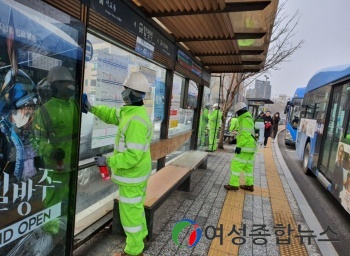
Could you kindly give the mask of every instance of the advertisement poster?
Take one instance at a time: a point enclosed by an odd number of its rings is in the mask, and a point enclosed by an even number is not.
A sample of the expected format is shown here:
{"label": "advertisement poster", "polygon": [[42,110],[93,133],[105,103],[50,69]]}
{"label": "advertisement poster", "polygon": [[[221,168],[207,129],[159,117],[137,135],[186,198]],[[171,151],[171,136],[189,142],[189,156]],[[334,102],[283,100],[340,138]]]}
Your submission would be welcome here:
{"label": "advertisement poster", "polygon": [[155,87],[155,96],[154,113],[154,117],[153,121],[156,122],[162,122],[164,118],[164,101],[165,87],[165,83],[160,81],[156,80]]}
{"label": "advertisement poster", "polygon": [[[75,28],[83,28],[82,23],[41,1],[31,0],[29,5],[27,1],[0,1],[0,78],[1,82],[0,97],[0,254],[10,256],[48,255],[53,251],[62,255],[66,248],[67,228],[67,220],[75,212],[70,210],[69,197],[76,188],[71,183],[71,174],[76,172],[78,137],[78,108],[76,95],[80,88],[77,70],[81,70],[82,49],[80,40],[85,33]],[[60,17],[57,21],[54,17]]]}
{"label": "advertisement poster", "polygon": [[331,193],[340,201],[342,206],[350,213],[350,145],[340,142],[338,148],[335,163],[332,182],[332,188]]}
{"label": "advertisement poster", "polygon": [[318,127],[317,122],[317,120],[307,119],[301,119],[300,126],[301,132],[305,133],[308,136],[312,138],[314,138],[315,132],[316,132]]}
{"label": "advertisement poster", "polygon": [[[124,89],[123,84],[128,74],[128,60],[122,56],[104,52],[100,50],[96,53],[97,63],[97,71],[96,84],[95,101],[94,105],[103,105],[113,107],[122,107],[124,104],[121,94]],[[115,135],[118,128],[114,125],[109,125],[97,118],[94,117],[91,149],[98,148],[107,145],[113,145],[115,140]]]}
{"label": "advertisement poster", "polygon": [[138,67],[134,67],[132,68],[136,70],[134,71],[139,71],[145,75],[146,76],[150,86],[149,91],[146,95],[143,101],[148,114],[151,121],[155,120],[154,119],[154,111],[155,101],[154,103],[155,95],[155,87],[157,72],[154,70],[150,68],[144,66],[140,66]]}
{"label": "advertisement poster", "polygon": [[182,83],[183,81],[181,77],[175,75],[174,77],[173,84],[172,97],[171,101],[170,120],[170,128],[174,128],[178,127],[179,121],[179,117],[180,103],[181,95]]}

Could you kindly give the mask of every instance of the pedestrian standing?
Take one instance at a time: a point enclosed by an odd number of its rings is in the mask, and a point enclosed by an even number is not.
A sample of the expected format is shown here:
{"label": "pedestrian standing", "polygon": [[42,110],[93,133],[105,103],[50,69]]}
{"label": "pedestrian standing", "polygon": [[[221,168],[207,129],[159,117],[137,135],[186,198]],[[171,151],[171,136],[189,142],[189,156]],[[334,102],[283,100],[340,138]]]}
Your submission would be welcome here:
{"label": "pedestrian standing", "polygon": [[151,174],[151,162],[150,145],[152,137],[152,125],[143,102],[144,95],[149,91],[149,84],[146,76],[139,72],[135,72],[130,75],[124,84],[125,89],[122,93],[122,97],[125,105],[118,109],[105,106],[91,106],[87,100],[83,105],[83,113],[89,111],[105,122],[111,124],[118,125],[118,129],[115,142],[115,149],[112,155],[108,157],[102,156],[95,157],[95,161],[98,166],[110,166],[112,174],[111,178],[119,187],[119,210],[121,223],[126,234],[126,245],[123,253],[114,256],[143,255],[144,245],[145,238],[148,234],[143,203],[146,195],[147,182]]}
{"label": "pedestrian standing", "polygon": [[269,136],[270,138],[273,122],[271,115],[271,113],[270,111],[266,111],[264,118],[265,129],[264,132],[264,145],[265,149],[268,141]]}
{"label": "pedestrian standing", "polygon": [[213,106],[213,111],[208,115],[209,125],[209,144],[208,151],[212,152],[216,151],[217,147],[217,141],[218,133],[220,129],[221,120],[222,118],[222,114],[218,103],[215,103]]}
{"label": "pedestrian standing", "polygon": [[280,115],[279,112],[276,112],[273,117],[272,120],[273,120],[272,133],[271,138],[272,136],[272,143],[273,143],[278,131],[278,127],[280,119]]}
{"label": "pedestrian standing", "polygon": [[[231,176],[228,185],[224,185],[225,190],[239,190],[239,188],[250,191],[254,191],[254,173],[253,169],[254,165],[255,155],[257,148],[255,141],[255,128],[254,121],[251,115],[247,109],[247,105],[243,102],[237,102],[234,107],[234,111],[238,117],[237,117],[239,124],[238,126],[237,143],[234,156],[231,163]],[[240,174],[242,170],[244,173],[245,181],[245,185],[239,186]]]}

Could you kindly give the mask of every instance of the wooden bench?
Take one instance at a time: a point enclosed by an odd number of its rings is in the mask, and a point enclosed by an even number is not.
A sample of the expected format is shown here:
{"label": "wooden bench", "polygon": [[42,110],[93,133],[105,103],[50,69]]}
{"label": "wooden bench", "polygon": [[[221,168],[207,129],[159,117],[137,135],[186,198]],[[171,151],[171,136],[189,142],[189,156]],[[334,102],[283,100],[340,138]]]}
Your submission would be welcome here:
{"label": "wooden bench", "polygon": [[[207,169],[207,163],[208,153],[199,151],[189,151],[167,165],[152,175],[149,180],[148,183],[144,205],[148,231],[148,240],[152,239],[153,231],[153,219],[155,211],[162,205],[175,190],[190,191],[190,184],[191,174],[196,168]],[[115,199],[113,213],[112,234],[125,235],[120,220],[118,199]]]}

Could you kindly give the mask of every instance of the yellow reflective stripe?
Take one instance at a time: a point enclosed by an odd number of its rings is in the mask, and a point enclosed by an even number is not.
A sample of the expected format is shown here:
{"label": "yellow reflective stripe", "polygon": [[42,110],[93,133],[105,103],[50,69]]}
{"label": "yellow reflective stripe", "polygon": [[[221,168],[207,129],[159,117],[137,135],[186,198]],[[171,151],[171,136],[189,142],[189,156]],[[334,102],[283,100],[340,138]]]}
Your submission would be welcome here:
{"label": "yellow reflective stripe", "polygon": [[131,227],[123,226],[124,231],[127,232],[132,233],[136,233],[142,231],[142,225],[135,227]]}
{"label": "yellow reflective stripe", "polygon": [[120,114],[121,110],[119,107],[117,110],[116,108],[116,117],[119,123],[120,118]]}
{"label": "yellow reflective stripe", "polygon": [[129,149],[131,149],[140,150],[145,152],[148,151],[149,147],[149,143],[145,144],[129,143],[124,144],[124,142],[121,142],[116,148],[119,152],[123,152]]}
{"label": "yellow reflective stripe", "polygon": [[239,178],[240,174],[239,172],[235,172],[231,171],[231,174],[234,176],[238,176]]}
{"label": "yellow reflective stripe", "polygon": [[126,177],[118,176],[114,174],[112,176],[113,179],[117,181],[119,181],[125,183],[131,184],[138,183],[142,182],[147,181],[151,174],[150,173],[145,176],[136,178],[130,178]]}
{"label": "yellow reflective stripe", "polygon": [[246,174],[248,173],[244,173],[244,176],[251,177],[253,177],[253,174],[252,173]]}
{"label": "yellow reflective stripe", "polygon": [[234,157],[233,160],[236,161],[243,163],[249,163],[254,164],[254,161],[252,160],[246,160],[236,157]]}
{"label": "yellow reflective stripe", "polygon": [[249,148],[243,147],[241,148],[242,152],[256,152],[256,148]]}
{"label": "yellow reflective stripe", "polygon": [[148,132],[147,133],[147,138],[150,137],[152,130],[152,126],[147,123],[144,119],[138,116],[134,116],[136,117],[131,118],[128,122],[123,128],[121,132],[121,136],[122,135],[119,142],[119,145],[115,145],[115,149],[120,152],[123,152],[129,149],[133,149],[140,150],[145,152],[148,151],[148,150],[150,146],[150,142],[149,142],[145,144],[131,143],[126,143],[126,146],[125,143],[125,137],[124,135],[129,126],[131,121],[133,120],[137,120],[144,124],[147,128]]}
{"label": "yellow reflective stripe", "polygon": [[144,124],[147,128],[149,133],[149,131],[151,126],[142,118],[138,116],[135,116],[131,118],[128,122],[123,128],[122,133],[124,134],[126,130],[127,130],[129,125],[132,120],[137,120]]}
{"label": "yellow reflective stripe", "polygon": [[247,131],[250,133],[253,131],[255,132],[256,131],[250,128],[242,128],[242,130]]}
{"label": "yellow reflective stripe", "polygon": [[145,151],[147,151],[149,147],[149,143],[145,144],[130,143],[126,143],[126,147],[129,149],[135,149]]}
{"label": "yellow reflective stripe", "polygon": [[140,197],[129,198],[121,196],[119,196],[119,201],[123,203],[129,203],[131,204],[140,203],[142,202],[142,198],[144,197],[140,196]]}

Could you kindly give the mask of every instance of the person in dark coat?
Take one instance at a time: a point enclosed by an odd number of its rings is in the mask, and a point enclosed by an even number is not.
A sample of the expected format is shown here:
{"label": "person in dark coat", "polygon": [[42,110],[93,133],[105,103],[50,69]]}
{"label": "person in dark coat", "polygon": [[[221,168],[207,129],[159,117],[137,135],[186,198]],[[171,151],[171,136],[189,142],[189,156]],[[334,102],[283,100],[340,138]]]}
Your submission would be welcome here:
{"label": "person in dark coat", "polygon": [[266,111],[264,119],[265,128],[264,133],[264,146],[266,149],[266,145],[268,141],[269,136],[270,138],[273,122],[271,115],[271,113],[270,111]]}
{"label": "person in dark coat", "polygon": [[280,116],[279,112],[276,112],[272,119],[273,120],[272,133],[271,138],[272,136],[272,143],[273,143],[278,131],[278,127],[280,119]]}

